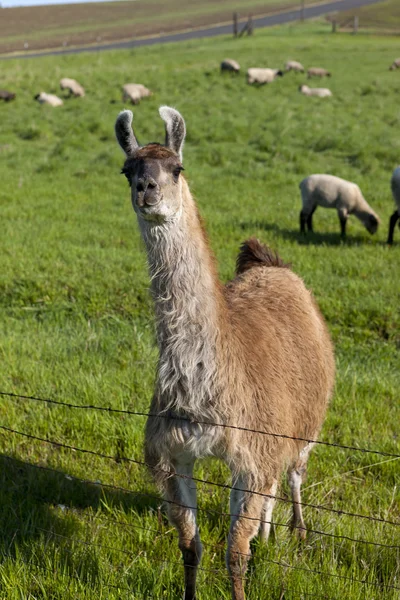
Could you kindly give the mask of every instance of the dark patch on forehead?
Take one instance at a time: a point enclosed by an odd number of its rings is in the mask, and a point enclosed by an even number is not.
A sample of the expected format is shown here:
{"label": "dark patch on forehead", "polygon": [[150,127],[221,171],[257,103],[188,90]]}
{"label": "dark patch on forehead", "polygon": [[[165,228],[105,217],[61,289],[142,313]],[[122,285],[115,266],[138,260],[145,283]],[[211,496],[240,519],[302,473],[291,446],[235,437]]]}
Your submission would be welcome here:
{"label": "dark patch on forehead", "polygon": [[137,160],[153,159],[157,159],[178,158],[176,153],[170,149],[160,144],[155,143],[151,143],[141,148],[135,152],[134,157]]}

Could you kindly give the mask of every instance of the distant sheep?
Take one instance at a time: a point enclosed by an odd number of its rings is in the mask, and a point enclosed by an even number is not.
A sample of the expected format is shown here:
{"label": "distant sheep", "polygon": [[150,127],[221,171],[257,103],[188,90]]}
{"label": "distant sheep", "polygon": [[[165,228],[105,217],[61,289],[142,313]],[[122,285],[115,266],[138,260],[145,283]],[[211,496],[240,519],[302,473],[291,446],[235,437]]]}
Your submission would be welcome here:
{"label": "distant sheep", "polygon": [[34,97],[39,103],[44,104],[48,104],[54,107],[60,106],[63,105],[63,101],[58,97],[57,96],[52,94],[48,94],[44,92],[40,92],[42,93],[38,94]]}
{"label": "distant sheep", "polygon": [[305,70],[302,64],[296,61],[287,61],[285,65],[285,71],[290,72],[288,71],[292,71],[304,73]]}
{"label": "distant sheep", "polygon": [[341,228],[341,234],[344,239],[346,232],[346,226],[348,215],[353,214],[359,219],[370,233],[373,234],[377,231],[380,220],[378,216],[366,202],[358,185],[335,176],[324,174],[313,174],[301,181],[300,186],[302,201],[302,209],[300,213],[300,229],[301,233],[305,233],[305,225],[307,224],[308,231],[313,231],[312,222],[312,215],[318,206],[329,208],[335,208],[338,212]]}
{"label": "distant sheep", "polygon": [[247,71],[247,80],[248,84],[265,84],[273,82],[278,76],[283,76],[283,72],[279,69],[263,68],[249,68]]}
{"label": "distant sheep", "polygon": [[75,80],[70,78],[62,78],[60,81],[60,88],[63,90],[69,90],[70,94],[76,97],[81,97],[85,96],[85,92],[83,87]]}
{"label": "distant sheep", "polygon": [[0,99],[5,101],[6,102],[15,99],[16,95],[15,93],[10,92],[6,90],[0,89]]}
{"label": "distant sheep", "polygon": [[312,67],[307,70],[307,74],[308,78],[316,77],[320,77],[321,78],[326,76],[327,77],[331,77],[331,73],[325,69],[323,68]]}
{"label": "distant sheep", "polygon": [[400,68],[400,58],[397,58],[397,60],[396,58],[390,67],[389,70],[394,70]]}
{"label": "distant sheep", "polygon": [[240,66],[238,62],[232,59],[224,59],[221,63],[220,68],[222,73],[223,72],[232,72],[238,74],[240,71]]}
{"label": "distant sheep", "polygon": [[145,97],[151,96],[152,92],[147,88],[143,84],[132,83],[130,84],[125,84],[123,87],[123,101],[129,101],[133,104],[139,104],[140,100]]}
{"label": "distant sheep", "polygon": [[[396,223],[400,217],[400,166],[393,171],[391,182],[391,188],[394,200],[396,205],[396,209],[392,215],[390,219],[389,226],[389,230],[387,243],[391,245],[393,242],[393,238],[394,230]],[[399,224],[400,227],[400,221]]]}
{"label": "distant sheep", "polygon": [[302,85],[299,87],[299,91],[303,94],[307,96],[325,97],[329,97],[332,96],[332,92],[327,88],[311,88],[306,85]]}

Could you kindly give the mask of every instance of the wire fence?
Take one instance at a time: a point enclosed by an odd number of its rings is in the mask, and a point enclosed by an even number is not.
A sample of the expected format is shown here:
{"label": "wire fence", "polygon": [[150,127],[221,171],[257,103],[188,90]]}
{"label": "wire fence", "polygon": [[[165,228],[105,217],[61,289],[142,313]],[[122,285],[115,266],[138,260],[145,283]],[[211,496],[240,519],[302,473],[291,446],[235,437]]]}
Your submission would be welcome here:
{"label": "wire fence", "polygon": [[[192,424],[205,425],[230,429],[234,429],[245,432],[310,443],[320,445],[365,453],[371,453],[387,457],[400,458],[400,454],[378,450],[347,445],[301,437],[291,436],[286,434],[261,430],[251,429],[227,423],[221,423],[210,421],[202,421],[188,418],[174,414],[173,419],[175,420],[188,422]],[[171,416],[167,414],[155,414],[146,412],[112,408],[94,405],[82,405],[51,399],[0,391],[0,396],[5,396],[15,399],[24,399],[56,405],[73,409],[94,410],[111,413],[116,413],[137,416],[157,418],[171,420]]]}
{"label": "wire fence", "polygon": [[[322,445],[350,451],[380,455],[395,460],[400,459],[400,454],[368,448],[310,439],[261,430],[253,430],[231,424],[192,420],[174,415],[172,419],[187,421],[194,424],[236,429],[254,434],[263,435]],[[154,467],[139,459],[110,455],[90,449],[79,447],[17,430],[4,425],[0,425],[3,432],[78,453],[91,455],[97,458],[122,463],[130,463],[152,470]],[[71,409],[90,410],[120,414],[167,419],[171,419],[170,415],[165,414],[157,415],[144,412],[84,404],[75,404],[58,400],[0,391],[0,396],[7,397],[13,400],[23,399]],[[362,579],[331,572],[288,563],[268,558],[262,558],[263,562],[286,569],[300,571],[321,577],[334,578],[364,586],[388,590],[400,591],[400,587],[380,581],[372,581],[367,578]],[[44,528],[34,526],[38,531],[47,536],[67,542],[96,547],[105,551],[124,554],[137,561],[143,553],[150,563],[158,562],[181,566],[181,562],[162,559],[158,556],[141,552],[137,553],[124,549],[69,537]],[[28,467],[53,473],[81,483],[157,501],[161,501],[158,495],[73,476],[53,468],[32,463],[23,463]],[[294,502],[305,507],[338,515],[398,527],[400,522],[376,516],[350,512],[340,508],[334,508],[326,505],[301,502]],[[178,473],[166,471],[165,476],[192,480],[203,485],[209,485],[224,489],[240,491],[246,494],[254,494],[284,503],[293,503],[287,498],[200,478],[192,477]],[[191,507],[172,500],[163,500],[163,502],[229,519],[239,517],[276,527],[303,529],[302,527],[267,520],[199,506]],[[362,544],[394,551],[400,551],[400,545],[358,538],[307,527],[307,531],[315,535],[349,542],[355,545]],[[173,531],[164,532],[160,529],[153,529],[102,516],[102,519],[119,527],[138,529],[156,535],[159,540]],[[199,567],[201,572],[230,578],[225,570]],[[129,592],[130,588],[104,583],[104,587],[114,588]],[[222,551],[222,546],[207,543],[203,544],[218,551]],[[301,592],[303,597],[316,596],[307,592]],[[45,570],[45,565],[33,565]],[[16,460],[11,457],[3,456],[7,460]],[[63,510],[72,510],[64,506]],[[31,560],[26,564],[33,564]]]}

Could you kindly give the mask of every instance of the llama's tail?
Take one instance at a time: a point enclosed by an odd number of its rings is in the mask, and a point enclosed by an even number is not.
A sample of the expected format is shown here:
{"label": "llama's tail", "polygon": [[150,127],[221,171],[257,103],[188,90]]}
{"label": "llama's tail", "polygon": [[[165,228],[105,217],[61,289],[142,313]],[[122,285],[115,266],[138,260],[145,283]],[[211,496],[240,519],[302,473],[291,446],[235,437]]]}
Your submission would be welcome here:
{"label": "llama's tail", "polygon": [[281,258],[268,247],[263,244],[256,238],[250,238],[241,244],[240,251],[236,263],[236,274],[240,274],[254,267],[269,267],[290,268],[290,265],[283,262]]}

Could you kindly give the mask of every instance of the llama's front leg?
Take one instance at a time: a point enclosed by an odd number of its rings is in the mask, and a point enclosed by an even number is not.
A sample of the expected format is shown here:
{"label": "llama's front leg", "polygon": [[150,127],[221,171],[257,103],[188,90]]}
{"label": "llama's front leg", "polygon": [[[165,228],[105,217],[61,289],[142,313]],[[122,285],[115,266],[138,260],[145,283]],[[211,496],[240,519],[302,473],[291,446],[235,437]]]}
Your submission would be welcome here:
{"label": "llama's front leg", "polygon": [[182,553],[184,565],[185,581],[185,600],[195,600],[196,596],[195,590],[196,586],[197,567],[199,565],[202,553],[202,547],[196,522],[197,505],[196,488],[195,482],[191,479],[193,471],[194,460],[187,460],[189,461],[174,464],[175,470],[177,474],[166,481],[165,485],[166,491],[166,499],[168,502],[168,515],[170,522],[174,525],[178,532],[179,538],[179,547]]}
{"label": "llama's front leg", "polygon": [[271,524],[272,515],[274,507],[276,500],[273,496],[275,496],[277,491],[277,482],[276,479],[270,489],[265,492],[267,496],[268,495],[272,496],[265,499],[261,518],[262,519],[259,532],[261,540],[265,543],[268,541],[271,529],[272,522]]}
{"label": "llama's front leg", "polygon": [[247,489],[246,480],[239,478],[234,484],[238,489],[233,488],[231,494],[230,500],[231,522],[228,544],[227,557],[227,565],[231,580],[233,600],[245,600],[244,587],[244,577],[247,570],[247,564],[250,557],[250,541],[257,534],[260,524],[260,518],[265,500],[262,496],[240,491],[240,489]]}

